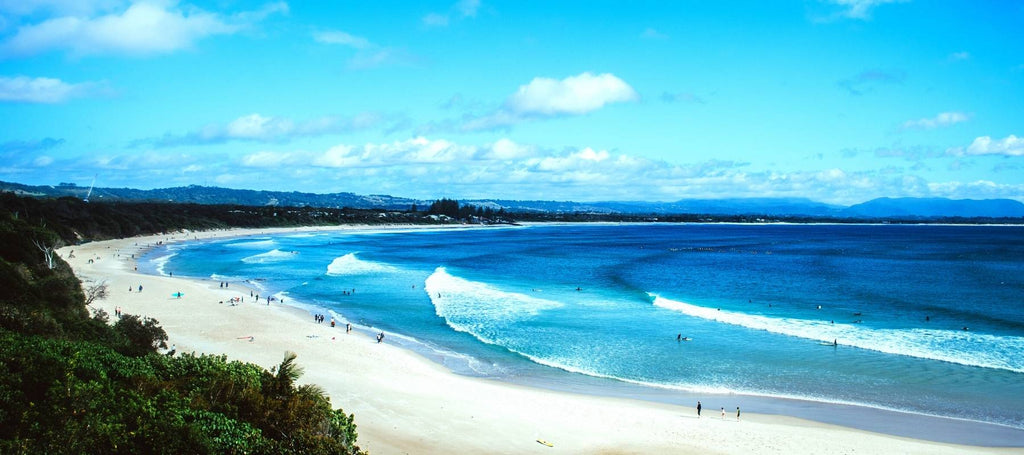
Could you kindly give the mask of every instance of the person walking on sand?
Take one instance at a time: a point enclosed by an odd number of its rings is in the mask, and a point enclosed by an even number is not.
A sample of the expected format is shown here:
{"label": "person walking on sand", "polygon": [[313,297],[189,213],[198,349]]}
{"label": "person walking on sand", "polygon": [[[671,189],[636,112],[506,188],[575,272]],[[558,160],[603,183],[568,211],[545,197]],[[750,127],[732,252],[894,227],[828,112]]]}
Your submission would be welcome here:
{"label": "person walking on sand", "polygon": [[700,400],[699,402],[698,400],[696,408],[698,417],[699,418],[701,417],[701,413],[702,407]]}
{"label": "person walking on sand", "polygon": [[739,421],[741,412],[740,409],[741,408],[737,406],[736,411],[736,417],[737,421]]}
{"label": "person walking on sand", "polygon": [[725,420],[726,418],[726,413],[723,406],[721,409],[721,416],[722,420]]}

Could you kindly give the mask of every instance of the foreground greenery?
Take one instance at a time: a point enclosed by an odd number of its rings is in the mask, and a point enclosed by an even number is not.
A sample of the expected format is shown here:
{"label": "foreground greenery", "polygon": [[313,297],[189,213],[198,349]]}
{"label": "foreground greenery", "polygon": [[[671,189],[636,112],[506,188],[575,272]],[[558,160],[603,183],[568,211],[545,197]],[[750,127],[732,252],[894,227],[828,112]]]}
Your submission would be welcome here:
{"label": "foreground greenery", "polygon": [[[84,238],[109,238],[166,227],[151,213],[131,213],[124,207],[83,208],[74,201],[35,201],[5,196],[0,214],[0,370],[0,454],[154,453],[351,454],[360,453],[353,416],[332,408],[330,401],[317,386],[295,384],[301,372],[290,353],[271,371],[220,356],[168,355],[158,354],[168,337],[155,320],[125,314],[112,325],[104,312],[89,313],[85,302],[104,297],[104,286],[96,285],[84,291],[69,266],[53,253],[55,247]],[[175,222],[205,224],[212,219],[183,217]],[[155,219],[157,224],[139,225],[134,223]]]}

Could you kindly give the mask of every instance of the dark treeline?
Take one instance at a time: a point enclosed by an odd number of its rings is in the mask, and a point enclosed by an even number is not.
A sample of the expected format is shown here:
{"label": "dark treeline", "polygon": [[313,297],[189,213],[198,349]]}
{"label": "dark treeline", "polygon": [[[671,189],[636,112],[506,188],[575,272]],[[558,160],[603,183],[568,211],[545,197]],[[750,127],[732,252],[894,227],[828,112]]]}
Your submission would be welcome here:
{"label": "dark treeline", "polygon": [[[85,202],[76,198],[40,198],[22,197],[9,193],[0,193],[0,210],[57,233],[65,244],[75,244],[83,241],[119,238],[176,231],[186,229],[195,231],[212,229],[332,225],[349,224],[434,224],[445,222],[430,217],[421,212],[364,209],[296,207],[184,204],[160,202]],[[452,222],[466,217],[454,216]]]}
{"label": "dark treeline", "polygon": [[166,355],[157,353],[166,346],[167,335],[155,320],[125,314],[112,323],[104,311],[89,312],[87,303],[104,297],[106,289],[102,282],[83,289],[70,267],[54,253],[54,248],[63,243],[186,228],[195,229],[232,226],[231,219],[244,226],[247,218],[256,217],[268,225],[296,223],[313,214],[276,216],[253,208],[244,216],[201,207],[184,207],[167,204],[86,205],[76,200],[35,200],[3,195],[0,216],[0,370],[0,454],[158,453],[179,454],[358,454],[354,417],[334,408],[319,387],[295,385],[300,373],[294,354],[287,354],[273,371],[220,356]]}
{"label": "dark treeline", "polygon": [[495,222],[511,222],[511,216],[502,208],[496,211],[490,207],[481,207],[468,204],[461,204],[456,200],[444,198],[433,202],[427,211],[427,215],[443,215],[456,220],[470,220],[474,219]]}
{"label": "dark treeline", "polygon": [[867,218],[804,216],[797,215],[739,214],[731,215],[709,214],[662,214],[656,213],[645,215],[578,212],[569,213],[527,212],[517,212],[512,215],[517,222],[626,222],[699,223],[785,223],[804,224],[815,223],[848,224],[953,224],[961,225],[988,224],[1021,224],[1024,219],[1017,217],[912,217],[888,218]]}

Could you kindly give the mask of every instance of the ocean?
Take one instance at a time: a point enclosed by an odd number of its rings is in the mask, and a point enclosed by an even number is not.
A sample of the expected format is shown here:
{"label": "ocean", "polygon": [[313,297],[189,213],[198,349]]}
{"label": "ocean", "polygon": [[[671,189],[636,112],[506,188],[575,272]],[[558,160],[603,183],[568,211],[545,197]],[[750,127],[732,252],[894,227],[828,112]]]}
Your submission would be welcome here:
{"label": "ocean", "polygon": [[[743,406],[749,412],[782,413],[928,439],[1024,446],[1024,226],[633,224],[568,224],[445,230],[344,231],[217,239],[165,245],[149,252],[140,265],[142,271],[251,285],[292,305],[354,323],[362,333],[386,332],[387,341],[415,350],[459,373],[558,389],[692,404],[703,397],[705,410]],[[928,427],[893,430],[893,426],[906,426],[910,418]]]}

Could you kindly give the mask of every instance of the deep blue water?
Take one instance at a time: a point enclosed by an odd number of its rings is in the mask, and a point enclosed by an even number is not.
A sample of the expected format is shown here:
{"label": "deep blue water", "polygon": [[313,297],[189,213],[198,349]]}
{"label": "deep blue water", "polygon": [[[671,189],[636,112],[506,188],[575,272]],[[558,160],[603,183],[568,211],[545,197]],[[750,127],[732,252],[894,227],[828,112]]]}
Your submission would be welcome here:
{"label": "deep blue water", "polygon": [[851,404],[1024,427],[1024,228],[1005,226],[789,225],[577,225],[405,232],[308,234],[238,238],[177,244],[150,253],[150,269],[218,281],[247,281],[290,302],[331,311],[338,318],[390,334],[388,338],[423,352],[461,373],[513,380],[538,376],[557,381],[583,375],[697,394],[745,394]]}

